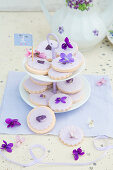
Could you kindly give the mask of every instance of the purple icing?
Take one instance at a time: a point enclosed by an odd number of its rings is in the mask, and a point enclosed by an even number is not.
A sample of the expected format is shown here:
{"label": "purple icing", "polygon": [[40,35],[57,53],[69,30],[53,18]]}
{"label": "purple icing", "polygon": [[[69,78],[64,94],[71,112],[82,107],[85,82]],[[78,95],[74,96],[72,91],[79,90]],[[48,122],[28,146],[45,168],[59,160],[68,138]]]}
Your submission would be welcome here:
{"label": "purple icing", "polygon": [[46,116],[45,115],[41,115],[41,116],[36,117],[36,120],[39,122],[44,121],[42,120],[46,119]]}
{"label": "purple icing", "polygon": [[66,83],[72,83],[73,81],[73,77],[72,79],[66,80]]}
{"label": "purple icing", "polygon": [[37,60],[38,63],[43,64],[45,63],[45,61]]}
{"label": "purple icing", "polygon": [[51,46],[48,44],[46,48],[46,50],[52,50]]}

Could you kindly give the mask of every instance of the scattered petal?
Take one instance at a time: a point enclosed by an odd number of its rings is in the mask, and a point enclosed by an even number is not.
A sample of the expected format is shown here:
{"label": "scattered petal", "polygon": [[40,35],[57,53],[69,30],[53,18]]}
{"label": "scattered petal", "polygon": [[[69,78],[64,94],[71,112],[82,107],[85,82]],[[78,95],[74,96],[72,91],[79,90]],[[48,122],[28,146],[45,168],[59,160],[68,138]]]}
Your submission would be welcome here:
{"label": "scattered petal", "polygon": [[20,138],[20,136],[16,136],[16,139],[15,146],[18,147],[25,141],[25,138],[24,137]]}
{"label": "scattered petal", "polygon": [[75,160],[78,160],[79,158],[79,156],[81,156],[85,154],[82,150],[81,148],[76,149],[78,150],[74,149],[72,152]]}
{"label": "scattered petal", "polygon": [[94,128],[94,120],[89,119],[88,122],[89,129],[90,128]]}
{"label": "scattered petal", "polygon": [[101,79],[98,81],[97,81],[96,85],[98,86],[102,86],[106,84],[107,81],[103,78]]}
{"label": "scattered petal", "polygon": [[95,29],[94,31],[93,29],[94,36],[98,36],[99,35],[99,31]]}
{"label": "scattered petal", "polygon": [[64,30],[63,26],[59,26],[58,32],[61,34],[65,31]]}
{"label": "scattered petal", "polygon": [[17,120],[19,119],[12,119],[8,118],[4,121],[8,124],[7,127],[7,128],[11,127],[11,128],[15,126],[20,126],[22,124]]}
{"label": "scattered petal", "polygon": [[12,152],[13,143],[11,143],[7,144],[7,142],[3,140],[3,141],[5,144],[2,144],[0,149],[6,150],[8,152]]}

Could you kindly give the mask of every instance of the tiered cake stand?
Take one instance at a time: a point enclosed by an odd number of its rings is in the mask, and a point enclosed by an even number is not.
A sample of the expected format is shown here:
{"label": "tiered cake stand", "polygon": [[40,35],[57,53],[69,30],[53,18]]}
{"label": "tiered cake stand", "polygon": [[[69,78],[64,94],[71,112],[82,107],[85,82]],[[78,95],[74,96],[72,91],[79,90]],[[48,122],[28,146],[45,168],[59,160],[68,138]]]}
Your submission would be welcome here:
{"label": "tiered cake stand", "polygon": [[[73,104],[70,110],[67,111],[69,111],[79,108],[81,106],[86,103],[90,96],[91,90],[90,85],[87,79],[82,75],[79,74],[84,70],[85,66],[85,60],[84,63],[82,65],[77,71],[73,72],[73,74],[69,77],[65,79],[61,80],[54,80],[50,79],[48,75],[47,76],[41,75],[36,75],[31,73],[26,70],[25,65],[26,60],[24,60],[23,64],[25,71],[27,74],[22,80],[20,83],[19,89],[21,97],[27,104],[34,108],[35,107],[37,107],[31,103],[29,99],[29,93],[25,91],[24,87],[23,89],[23,84],[24,82],[29,76],[35,78],[35,79],[47,82],[53,82],[53,90],[55,94],[56,88],[55,90],[56,86],[56,83],[60,81],[64,81],[75,77],[78,76],[82,79],[84,85],[83,89],[83,93],[84,95],[82,99],[80,99],[82,100],[78,102],[74,104]],[[49,38],[47,38],[48,42],[49,45]],[[55,36],[55,38],[57,37],[53,34],[51,35]],[[48,36],[49,37],[51,34],[48,35]],[[54,50],[56,48],[52,49]],[[54,51],[51,52],[55,53],[54,52]],[[52,58],[54,59],[56,57]],[[55,55],[53,54],[54,57]],[[58,39],[57,40],[58,42]]]}

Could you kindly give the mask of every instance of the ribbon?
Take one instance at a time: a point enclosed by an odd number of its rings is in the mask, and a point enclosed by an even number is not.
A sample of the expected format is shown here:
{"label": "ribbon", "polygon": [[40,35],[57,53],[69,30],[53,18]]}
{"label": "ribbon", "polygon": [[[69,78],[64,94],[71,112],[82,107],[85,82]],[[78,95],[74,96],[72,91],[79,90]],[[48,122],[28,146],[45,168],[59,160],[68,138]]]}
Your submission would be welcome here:
{"label": "ribbon", "polygon": [[[59,48],[60,43],[58,37],[53,33],[51,33],[47,35],[47,40],[49,45],[51,46],[52,50],[52,59],[55,59],[56,57],[56,55],[55,50]],[[57,43],[56,47],[55,45],[54,47],[52,43],[51,45],[50,38],[50,36],[52,36],[56,39]],[[53,86],[53,93],[56,94],[56,83],[54,81]]]}
{"label": "ribbon", "polygon": [[[108,139],[108,137],[106,136],[98,136],[96,137],[95,137],[93,142],[96,149],[97,150],[101,151],[105,151],[104,154],[103,154],[99,157],[96,159],[95,160],[84,163],[76,163],[60,162],[43,162],[43,160],[45,157],[46,150],[44,146],[38,144],[36,145],[31,146],[29,151],[31,156],[33,160],[33,161],[27,164],[23,164],[13,161],[6,157],[3,153],[4,152],[0,150],[0,154],[3,158],[4,156],[4,159],[14,164],[18,165],[22,167],[28,167],[32,166],[36,164],[44,165],[57,166],[82,166],[89,165],[101,160],[103,158],[104,158],[108,150],[113,149],[113,145],[109,145],[104,147],[97,147],[95,143],[96,140],[99,139]],[[35,148],[40,148],[43,152],[42,156],[39,158],[36,157],[32,151]]]}

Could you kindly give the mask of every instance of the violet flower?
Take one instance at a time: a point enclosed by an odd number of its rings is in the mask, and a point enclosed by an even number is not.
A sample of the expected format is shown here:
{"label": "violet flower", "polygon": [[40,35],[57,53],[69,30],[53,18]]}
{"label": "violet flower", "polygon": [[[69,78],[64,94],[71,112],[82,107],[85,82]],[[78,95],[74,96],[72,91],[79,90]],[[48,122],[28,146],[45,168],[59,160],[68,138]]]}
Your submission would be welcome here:
{"label": "violet flower", "polygon": [[72,153],[73,153],[74,159],[77,160],[79,159],[79,156],[81,156],[85,154],[85,152],[83,152],[81,148],[76,149],[78,150],[74,149]]}
{"label": "violet flower", "polygon": [[36,117],[36,120],[39,122],[44,121],[42,120],[46,119],[46,116],[45,115],[41,115],[41,116]]}
{"label": "violet flower", "polygon": [[3,140],[3,143],[5,144],[2,144],[0,149],[5,150],[6,150],[6,151],[11,153],[12,151],[13,143],[11,143],[7,144],[7,142]]}
{"label": "violet flower", "polygon": [[99,35],[99,31],[95,29],[94,31],[93,29],[94,36],[98,36]]}
{"label": "violet flower", "polygon": [[65,101],[67,97],[60,97],[62,98],[58,97],[60,98],[56,98],[55,103],[57,104],[61,102],[64,103],[66,103],[66,101]]}
{"label": "violet flower", "polygon": [[87,1],[89,0],[66,0],[66,2],[67,6],[74,9],[83,11],[87,10],[88,11],[90,7],[94,6],[93,5],[92,2],[94,1],[92,0]]}
{"label": "violet flower", "polygon": [[11,127],[11,128],[15,126],[20,126],[22,124],[17,120],[19,119],[14,119],[8,118],[4,121],[8,124],[7,127],[7,128]]}
{"label": "violet flower", "polygon": [[63,26],[59,26],[58,32],[61,34],[65,31],[64,30]]}
{"label": "violet flower", "polygon": [[74,62],[74,58],[72,58],[72,54],[70,52],[67,56],[65,53],[61,53],[60,56],[62,58],[58,61],[63,64],[70,63]]}
{"label": "violet flower", "polygon": [[40,64],[44,64],[46,62],[44,61],[38,60],[36,61]]}
{"label": "violet flower", "polygon": [[69,41],[68,37],[66,37],[64,41],[66,42],[62,44],[62,49],[66,50],[68,48],[73,48],[73,47]]}

